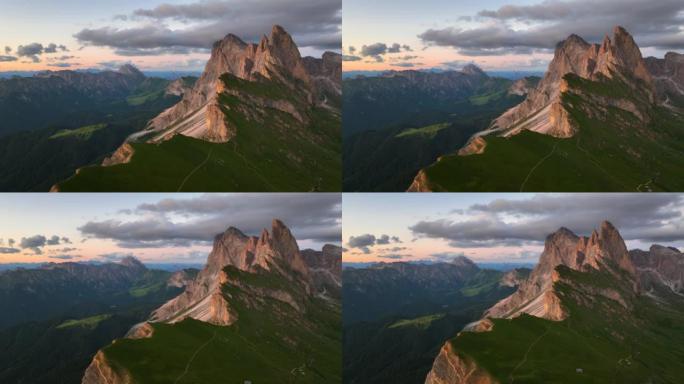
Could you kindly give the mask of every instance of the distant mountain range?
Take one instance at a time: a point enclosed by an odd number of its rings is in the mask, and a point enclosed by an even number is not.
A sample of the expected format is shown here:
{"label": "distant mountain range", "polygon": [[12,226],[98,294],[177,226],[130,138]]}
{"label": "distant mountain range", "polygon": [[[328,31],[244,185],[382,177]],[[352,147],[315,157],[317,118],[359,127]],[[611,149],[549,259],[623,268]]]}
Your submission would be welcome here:
{"label": "distant mountain range", "polygon": [[424,383],[499,383],[520,381],[566,383],[591,382],[613,382],[628,383],[649,382],[676,383],[684,374],[682,321],[684,317],[684,255],[676,249],[654,245],[647,251],[636,250],[628,251],[620,234],[611,223],[605,222],[588,237],[578,236],[563,227],[548,237],[539,263],[514,293],[498,302],[486,311],[482,319],[467,326],[453,339],[444,344]]}
{"label": "distant mountain range", "polygon": [[65,71],[49,71],[37,73],[31,77],[0,80],[0,113],[3,117],[0,127],[0,191],[48,191],[53,184],[71,175],[79,167],[100,161],[112,152],[130,134],[145,127],[148,120],[179,100],[182,95],[194,82],[195,78],[186,77],[172,81],[159,78],[146,77],[133,66],[127,65],[117,71],[89,72]]}
{"label": "distant mountain range", "polygon": [[99,165],[81,168],[74,176],[53,186],[54,191],[339,191],[341,176],[340,151],[341,55],[327,51],[321,58],[302,57],[292,37],[280,26],[274,26],[269,36],[264,36],[259,43],[246,43],[232,33],[214,44],[211,57],[199,79],[177,104],[151,119],[146,128],[130,135],[116,151]]}
{"label": "distant mountain range", "polygon": [[473,135],[465,147],[439,159],[418,173],[408,191],[583,191],[678,191],[684,188],[680,170],[684,167],[684,80],[681,76],[684,66],[683,55],[668,53],[664,59],[650,58],[644,60],[631,35],[623,27],[615,27],[612,38],[607,36],[601,44],[589,44],[575,34],[557,45],[554,58],[541,82],[527,96],[523,102],[494,119],[488,128]]}
{"label": "distant mountain range", "polygon": [[344,181],[344,191],[405,191],[418,171],[445,154],[451,153],[466,144],[471,135],[486,128],[494,117],[523,100],[526,92],[536,86],[538,78],[523,78],[516,81],[488,76],[478,66],[468,65],[460,71],[431,72],[415,71],[390,71],[375,77],[359,77],[343,80]]}
{"label": "distant mountain range", "polygon": [[149,269],[134,258],[125,258],[121,262],[92,265],[76,263],[50,263],[37,268],[5,271],[0,274],[0,381],[4,383],[33,383],[42,384],[79,382],[86,368],[98,349],[110,343],[112,339],[122,337],[132,325],[145,319],[154,308],[181,292],[187,281],[197,274],[197,270],[188,269],[173,273],[159,270]]}
{"label": "distant mountain range", "polygon": [[287,227],[278,220],[274,220],[270,231],[264,230],[259,237],[250,237],[233,227],[216,236],[205,267],[187,285],[184,292],[157,308],[147,320],[131,328],[126,338],[118,339],[97,353],[84,375],[82,383],[165,383],[186,380],[197,382],[274,382],[331,383],[341,382],[341,335],[340,330],[341,248],[326,244],[322,251],[307,250],[300,252],[296,241]]}
{"label": "distant mountain range", "polygon": [[400,262],[392,263],[379,263],[367,268],[345,269],[343,273],[344,383],[414,383],[423,381],[429,371],[433,361],[443,343],[467,324],[478,319],[486,308],[515,291],[515,287],[530,274],[526,269],[500,271],[481,269],[468,259],[461,256],[449,263],[417,264]]}

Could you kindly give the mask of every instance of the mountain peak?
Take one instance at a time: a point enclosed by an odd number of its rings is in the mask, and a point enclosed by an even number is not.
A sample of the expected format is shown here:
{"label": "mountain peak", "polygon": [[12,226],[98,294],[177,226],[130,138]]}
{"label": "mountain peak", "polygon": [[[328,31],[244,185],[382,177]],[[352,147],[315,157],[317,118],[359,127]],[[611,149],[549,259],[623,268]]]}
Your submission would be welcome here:
{"label": "mountain peak", "polygon": [[136,258],[132,256],[126,256],[119,261],[119,264],[130,268],[142,268],[146,269],[146,268],[142,262],[141,262]]}
{"label": "mountain peak", "polygon": [[565,318],[566,312],[559,304],[559,300],[553,288],[553,284],[558,277],[556,268],[561,265],[577,271],[583,271],[589,268],[600,270],[606,270],[611,273],[618,273],[614,270],[615,266],[635,277],[635,270],[624,242],[616,228],[609,221],[603,221],[598,230],[594,230],[589,238],[578,236],[568,229],[563,227],[547,237],[544,250],[540,257],[539,262],[528,278],[520,287],[518,291],[489,309],[486,315],[490,317],[515,317],[522,313],[554,320],[561,320]]}
{"label": "mountain peak", "polygon": [[562,41],[558,44],[558,48],[562,48],[570,46],[576,46],[578,45],[582,47],[588,47],[590,44],[583,39],[583,38],[576,34],[570,34],[566,39]]}
{"label": "mountain peak", "polygon": [[465,256],[461,255],[454,258],[450,261],[450,264],[462,267],[477,268],[479,268],[472,260]]}
{"label": "mountain peak", "polygon": [[[655,101],[655,88],[640,51],[630,34],[623,28],[618,26],[613,29],[613,38],[606,36],[601,44],[590,44],[574,33],[558,44],[553,58],[544,77],[533,92],[528,93],[527,98],[519,105],[507,111],[493,122],[494,131],[506,137],[515,135],[525,130],[529,130],[556,137],[565,138],[574,136],[579,128],[576,120],[572,118],[561,98],[562,94],[575,92],[566,79],[566,75],[572,74],[580,78],[592,81],[603,81],[613,79],[621,82],[648,98],[648,103],[635,104],[628,100],[622,108],[636,116],[637,122],[646,123],[649,118],[648,110]],[[607,100],[602,102],[611,105],[612,100]]]}
{"label": "mountain peak", "polygon": [[138,68],[131,64],[124,64],[119,68],[117,72],[126,75],[137,77],[145,77],[145,76]]}
{"label": "mountain peak", "polygon": [[461,72],[469,75],[485,75],[485,72],[478,66],[474,64],[467,64],[461,71]]}

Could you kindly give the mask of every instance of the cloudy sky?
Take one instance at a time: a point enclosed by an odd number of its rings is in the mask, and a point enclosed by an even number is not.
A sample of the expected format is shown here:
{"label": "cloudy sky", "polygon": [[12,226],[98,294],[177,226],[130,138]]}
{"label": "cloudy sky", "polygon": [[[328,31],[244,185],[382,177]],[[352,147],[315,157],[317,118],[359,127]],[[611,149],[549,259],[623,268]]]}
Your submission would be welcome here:
{"label": "cloudy sky", "polygon": [[0,219],[0,263],[37,263],[51,261],[117,260],[126,255],[134,255],[145,262],[204,263],[215,235],[234,225],[248,235],[258,236],[264,227],[270,230],[272,218],[279,218],[290,228],[302,249],[308,248],[319,249],[326,243],[341,244],[341,194],[73,194],[0,194],[0,211],[4,213]]}
{"label": "cloudy sky", "polygon": [[341,38],[341,0],[212,0],[71,0],[59,1],[49,0],[3,0],[0,9],[0,71],[35,70],[70,68],[110,68],[129,62],[147,70],[201,70],[206,62],[212,43],[232,32],[247,41],[257,41],[264,34],[269,33],[273,24],[280,24],[293,35],[303,54],[319,56],[325,50],[339,51]]}
{"label": "cloudy sky", "polygon": [[545,237],[561,227],[568,228],[577,234],[587,236],[605,220],[611,221],[619,230],[630,249],[648,249],[653,243],[684,248],[684,195],[680,194],[419,194],[345,194],[343,198],[344,212],[343,236],[345,248],[343,262],[360,262],[434,260],[447,260],[459,255],[464,255],[478,262],[536,262],[542,250]]}
{"label": "cloudy sky", "polygon": [[662,57],[667,50],[684,52],[684,1],[680,0],[460,0],[425,0],[421,1],[403,0],[344,0],[344,32],[343,43],[345,54],[344,70],[377,70],[419,68],[459,68],[471,62],[489,70],[537,71],[546,69],[556,43],[573,33],[578,34],[590,42],[600,42],[606,34],[610,33],[614,25],[622,25],[634,36],[644,55]]}

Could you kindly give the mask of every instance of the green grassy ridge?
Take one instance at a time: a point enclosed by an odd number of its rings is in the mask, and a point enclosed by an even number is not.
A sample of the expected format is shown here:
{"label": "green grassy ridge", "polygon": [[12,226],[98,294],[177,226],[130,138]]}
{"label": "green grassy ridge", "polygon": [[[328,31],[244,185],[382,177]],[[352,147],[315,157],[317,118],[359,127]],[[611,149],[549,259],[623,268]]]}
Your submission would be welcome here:
{"label": "green grassy ridge", "polygon": [[[557,268],[562,278],[554,287],[569,315],[567,319],[557,322],[525,315],[512,319],[492,319],[494,326],[493,331],[480,333],[464,332],[451,341],[456,353],[471,359],[501,382],[532,383],[641,383],[645,382],[674,383],[684,375],[684,324],[684,300],[675,297],[666,307],[647,297],[630,295],[631,283],[625,277],[605,271],[591,270],[583,273],[565,268]],[[632,309],[625,308],[615,301],[590,291],[610,287],[622,294]]]}
{"label": "green grassy ridge", "polygon": [[[228,94],[221,94],[219,99],[227,121],[237,128],[237,135],[229,143],[212,143],[179,135],[160,144],[132,143],[135,153],[130,163],[107,167],[94,166],[81,169],[79,174],[60,184],[62,191],[203,191],[341,191],[341,141],[339,135],[340,116],[325,109],[310,109],[311,124],[305,126],[286,113],[269,108],[255,120],[249,112],[254,110],[249,100]],[[260,97],[286,97],[285,91],[272,83],[260,83],[248,82],[251,86],[246,87],[243,80],[225,75],[221,78],[231,86],[243,86]]]}
{"label": "green grassy ridge", "polygon": [[155,323],[153,337],[137,340],[125,339],[119,340],[102,350],[115,369],[130,373],[135,382],[148,383],[189,383],[242,382],[249,380],[255,383],[341,383],[341,308],[315,298],[303,299],[304,313],[299,313],[287,303],[255,294],[256,290],[276,287],[295,296],[303,294],[304,287],[275,272],[262,271],[252,274],[229,267],[225,269],[231,283],[224,285],[223,291],[232,312],[238,315],[238,321],[231,326],[221,327],[190,319],[174,324]]}
{"label": "green grassy ridge", "polygon": [[102,321],[108,319],[113,315],[110,314],[102,314],[98,315],[92,316],[85,318],[79,319],[67,320],[62,323],[55,328],[59,329],[74,327],[94,328]]}
{"label": "green grassy ridge", "polygon": [[[650,113],[651,122],[648,127],[639,127],[631,113],[611,106],[607,115],[600,118],[592,117],[585,112],[594,108],[589,98],[572,93],[565,93],[563,101],[571,115],[580,128],[574,137],[567,139],[559,139],[529,131],[523,132],[510,138],[488,137],[484,154],[465,156],[449,155],[425,169],[429,184],[435,191],[562,191],[566,192],[621,191],[644,191],[646,183],[654,191],[667,191],[682,190],[684,186],[681,170],[684,166],[684,117],[663,108],[654,108]],[[640,102],[643,97],[626,86],[620,86],[617,80],[604,83],[566,77],[574,87],[580,87],[582,92],[626,98]]]}

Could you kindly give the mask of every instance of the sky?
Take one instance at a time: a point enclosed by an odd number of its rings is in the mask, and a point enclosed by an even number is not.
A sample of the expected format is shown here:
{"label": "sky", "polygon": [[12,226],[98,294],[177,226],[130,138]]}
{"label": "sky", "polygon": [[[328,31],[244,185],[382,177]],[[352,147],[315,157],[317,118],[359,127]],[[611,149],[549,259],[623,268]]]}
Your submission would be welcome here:
{"label": "sky", "polygon": [[264,227],[270,231],[272,219],[281,219],[291,230],[301,248],[321,249],[324,244],[341,245],[341,194],[180,194],[120,194],[0,194],[0,264],[13,263],[33,263],[75,261],[116,261],[126,256],[134,256],[147,263],[204,263],[211,248],[214,236],[233,226],[250,235],[258,236]]}
{"label": "sky", "polygon": [[343,194],[343,261],[347,263],[410,261],[448,261],[458,256],[465,256],[479,263],[536,263],[542,251],[546,236],[564,226],[579,235],[589,236],[605,220],[612,222],[621,233],[629,249],[647,249],[653,244],[684,248],[684,194],[489,194],[485,193],[473,194],[391,194],[374,193],[370,194]]}
{"label": "sky", "polygon": [[574,32],[592,43],[600,43],[605,35],[612,35],[612,26],[621,25],[633,34],[644,56],[663,57],[667,51],[684,52],[684,1],[680,0],[479,0],[373,0],[344,0],[343,23],[344,71],[396,70],[437,68],[444,69],[459,69],[472,62],[489,71],[544,71],[553,57],[553,50],[557,43]]}
{"label": "sky", "polygon": [[111,69],[130,62],[143,70],[178,71],[201,71],[209,57],[211,45],[229,33],[242,37],[246,42],[258,42],[261,36],[270,32],[272,25],[279,24],[292,34],[303,55],[319,56],[326,50],[339,51],[341,42],[341,0],[318,0],[314,3],[308,0],[83,0],[3,0],[0,9],[0,71],[25,71],[71,69]]}

